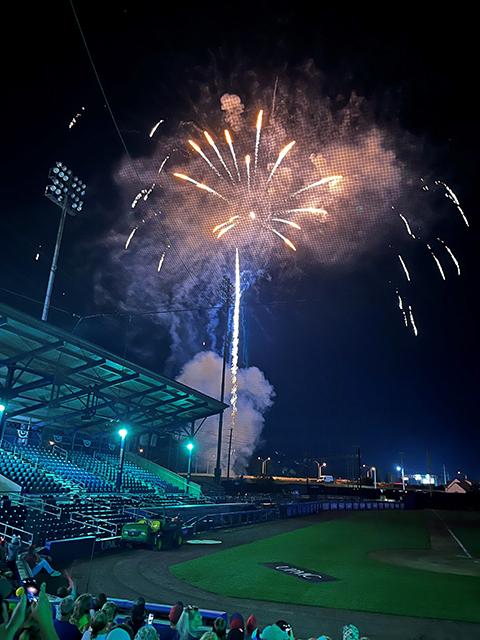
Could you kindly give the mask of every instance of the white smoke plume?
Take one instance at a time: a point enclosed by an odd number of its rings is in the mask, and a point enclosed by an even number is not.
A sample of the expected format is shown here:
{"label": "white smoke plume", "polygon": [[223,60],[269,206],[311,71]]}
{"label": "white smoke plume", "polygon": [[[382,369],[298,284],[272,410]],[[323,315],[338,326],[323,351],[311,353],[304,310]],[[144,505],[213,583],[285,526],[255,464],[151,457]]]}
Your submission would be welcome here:
{"label": "white smoke plume", "polygon": [[[239,474],[245,471],[251,454],[259,444],[264,423],[264,414],[273,403],[274,389],[263,373],[256,366],[238,370],[238,411],[235,430],[232,439],[232,448],[231,467],[234,473]],[[181,382],[214,397],[219,397],[222,363],[222,358],[211,350],[196,354],[182,369],[177,379]],[[208,469],[211,473],[215,465],[217,445],[218,415],[207,419],[198,434],[197,454],[199,458],[199,471]],[[231,419],[231,408],[224,412],[222,451],[222,470],[226,470]],[[231,392],[231,380],[227,374],[225,390],[225,397],[227,402]]]}
{"label": "white smoke plume", "polygon": [[232,128],[234,132],[238,132],[242,127],[243,121],[241,117],[245,109],[239,96],[234,94],[223,94],[220,99],[221,108],[225,113],[225,123]]}

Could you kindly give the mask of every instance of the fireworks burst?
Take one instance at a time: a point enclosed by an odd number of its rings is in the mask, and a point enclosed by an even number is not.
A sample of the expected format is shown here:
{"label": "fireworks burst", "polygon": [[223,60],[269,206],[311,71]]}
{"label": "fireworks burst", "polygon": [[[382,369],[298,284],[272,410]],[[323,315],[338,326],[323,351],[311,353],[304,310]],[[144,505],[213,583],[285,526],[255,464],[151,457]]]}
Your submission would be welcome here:
{"label": "fireworks burst", "polygon": [[289,193],[285,193],[281,178],[278,189],[275,188],[275,177],[285,159],[297,142],[293,140],[281,148],[270,170],[268,164],[260,166],[259,157],[261,150],[261,134],[264,111],[260,110],[256,118],[254,150],[254,180],[252,185],[250,169],[250,154],[245,154],[245,174],[241,172],[232,136],[228,130],[224,130],[225,140],[231,155],[234,171],[230,170],[220,148],[208,131],[204,131],[204,135],[218,159],[226,175],[222,174],[194,140],[189,139],[188,144],[204,161],[215,175],[223,181],[222,191],[228,195],[223,195],[218,190],[184,173],[174,172],[175,177],[224,200],[229,205],[226,219],[213,227],[213,232],[218,240],[234,229],[241,229],[253,223],[270,232],[280,239],[290,250],[297,251],[296,246],[290,238],[276,228],[276,222],[297,230],[301,230],[300,224],[285,217],[298,214],[315,214],[323,217],[327,215],[327,209],[318,206],[317,200],[322,198],[322,194],[310,194],[310,201],[302,207],[290,208],[287,201],[307,191],[336,186],[343,179],[341,175],[326,176]]}

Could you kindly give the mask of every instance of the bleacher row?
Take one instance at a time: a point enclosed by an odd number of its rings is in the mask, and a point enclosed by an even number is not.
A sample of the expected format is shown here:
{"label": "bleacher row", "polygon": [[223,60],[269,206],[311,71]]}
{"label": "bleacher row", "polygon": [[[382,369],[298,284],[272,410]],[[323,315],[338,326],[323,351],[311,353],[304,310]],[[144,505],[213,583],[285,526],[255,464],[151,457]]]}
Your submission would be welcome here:
{"label": "bleacher row", "polygon": [[[102,453],[89,454],[82,452],[72,452],[68,454],[57,448],[47,449],[26,444],[21,449],[9,451],[0,448],[0,473],[21,486],[23,494],[50,494],[75,493],[114,493],[118,469],[118,455]],[[179,489],[157,475],[148,471],[133,463],[126,460],[124,464],[122,491],[134,494],[145,494],[162,495],[179,493]]]}

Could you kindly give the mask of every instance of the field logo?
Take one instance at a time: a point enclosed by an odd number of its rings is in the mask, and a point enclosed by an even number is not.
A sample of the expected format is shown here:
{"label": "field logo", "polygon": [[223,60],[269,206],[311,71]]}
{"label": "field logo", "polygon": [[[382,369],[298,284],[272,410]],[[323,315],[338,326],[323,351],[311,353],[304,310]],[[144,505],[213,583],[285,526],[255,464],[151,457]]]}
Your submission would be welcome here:
{"label": "field logo", "polygon": [[277,571],[291,575],[305,581],[314,583],[334,581],[338,580],[336,578],[322,573],[322,574],[306,569],[301,568],[285,563],[278,562],[276,563],[264,563],[264,565]]}

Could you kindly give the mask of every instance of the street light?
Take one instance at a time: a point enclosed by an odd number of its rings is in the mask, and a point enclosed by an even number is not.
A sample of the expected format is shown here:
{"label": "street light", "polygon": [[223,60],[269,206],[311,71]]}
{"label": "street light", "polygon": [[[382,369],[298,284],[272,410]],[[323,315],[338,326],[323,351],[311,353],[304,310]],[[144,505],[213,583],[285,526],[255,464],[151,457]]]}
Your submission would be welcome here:
{"label": "street light", "polygon": [[258,459],[261,463],[261,475],[266,475],[267,465],[268,461],[272,460],[271,459],[270,457],[263,459],[262,460],[259,456]]}
{"label": "street light", "polygon": [[3,413],[6,409],[6,405],[2,402],[0,402],[0,413]]}
{"label": "street light", "polygon": [[123,427],[118,430],[118,434],[121,438],[120,447],[119,461],[118,472],[116,482],[116,490],[120,492],[122,485],[122,478],[124,462],[125,452],[125,448],[126,438],[128,434],[127,428]]}
{"label": "street light", "polygon": [[191,441],[186,442],[186,448],[188,452],[188,465],[187,476],[186,493],[189,494],[190,485],[191,477],[191,469],[192,455],[194,448],[195,444]]}
{"label": "street light", "polygon": [[42,314],[42,320],[47,321],[49,310],[55,277],[57,269],[59,253],[67,214],[74,216],[82,212],[86,186],[78,177],[72,175],[72,171],[60,162],[56,162],[55,166],[49,170],[48,178],[52,183],[46,186],[45,196],[51,201],[62,209],[52,261]]}
{"label": "street light", "polygon": [[373,472],[374,483],[374,487],[376,490],[377,486],[377,481],[376,468],[377,467],[373,466],[369,469]]}
{"label": "street light", "polygon": [[319,461],[315,460],[314,461],[317,465],[317,479],[320,480],[322,476],[321,469],[322,471],[322,468],[327,466],[327,463],[325,462],[320,463]]}
{"label": "street light", "polygon": [[401,466],[399,465],[396,466],[396,470],[399,472],[401,472],[402,486],[402,490],[405,491],[405,477],[403,463]]}

